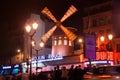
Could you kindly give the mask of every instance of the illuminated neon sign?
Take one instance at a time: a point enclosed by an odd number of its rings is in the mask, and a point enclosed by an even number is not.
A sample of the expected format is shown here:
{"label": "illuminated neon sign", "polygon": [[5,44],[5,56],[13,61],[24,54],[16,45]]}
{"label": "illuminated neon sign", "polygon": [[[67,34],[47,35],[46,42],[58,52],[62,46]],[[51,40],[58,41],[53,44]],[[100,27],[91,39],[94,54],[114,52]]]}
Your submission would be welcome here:
{"label": "illuminated neon sign", "polygon": [[[90,63],[94,64],[98,64],[99,62],[99,64],[103,63],[107,63],[107,61],[93,61]],[[111,64],[113,64],[113,62],[111,61],[108,62]],[[89,62],[85,62],[84,64],[89,64]]]}
{"label": "illuminated neon sign", "polygon": [[52,58],[46,59],[38,60],[38,62],[42,62],[49,61],[61,60],[64,58],[62,57],[54,57]]}
{"label": "illuminated neon sign", "polygon": [[113,60],[113,52],[96,52],[96,60],[103,60],[108,59],[109,60]]}
{"label": "illuminated neon sign", "polygon": [[[50,54],[46,56],[38,56],[38,62],[53,61],[56,60],[62,60],[63,58],[64,57],[59,55],[53,56]],[[37,59],[37,57],[33,57],[32,60],[32,61],[36,61]]]}
{"label": "illuminated neon sign", "polygon": [[6,69],[10,69],[12,67],[10,66],[4,66],[1,68]]}
{"label": "illuminated neon sign", "polygon": [[20,66],[17,64],[13,66],[15,67],[13,68],[18,68]]}

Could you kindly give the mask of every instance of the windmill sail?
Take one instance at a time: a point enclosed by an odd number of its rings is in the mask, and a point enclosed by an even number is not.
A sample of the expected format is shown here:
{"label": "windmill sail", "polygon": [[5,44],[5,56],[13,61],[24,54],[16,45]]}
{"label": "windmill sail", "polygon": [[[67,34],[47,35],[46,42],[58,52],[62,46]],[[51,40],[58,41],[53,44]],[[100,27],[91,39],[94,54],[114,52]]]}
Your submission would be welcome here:
{"label": "windmill sail", "polygon": [[41,12],[52,20],[56,23],[56,26],[55,26],[42,36],[42,38],[41,38],[44,43],[47,41],[56,29],[58,26],[62,29],[65,34],[69,39],[71,41],[75,40],[76,36],[77,37],[74,33],[63,26],[62,25],[61,23],[64,21],[74,13],[78,10],[72,5],[70,7],[63,17],[62,17],[60,21],[57,21],[57,20],[46,6]]}
{"label": "windmill sail", "polygon": [[41,37],[41,42],[42,40],[45,44],[47,41],[56,29],[58,27],[56,26],[53,27],[46,33]]}
{"label": "windmill sail", "polygon": [[74,33],[66,28],[62,25],[60,27],[62,31],[63,31],[70,41],[74,41],[77,37]]}
{"label": "windmill sail", "polygon": [[68,10],[61,19],[60,21],[63,22],[64,21],[74,13],[78,10],[76,9],[72,4]]}
{"label": "windmill sail", "polygon": [[47,16],[52,20],[55,22],[57,22],[57,20],[56,19],[47,7],[46,7],[40,12]]}

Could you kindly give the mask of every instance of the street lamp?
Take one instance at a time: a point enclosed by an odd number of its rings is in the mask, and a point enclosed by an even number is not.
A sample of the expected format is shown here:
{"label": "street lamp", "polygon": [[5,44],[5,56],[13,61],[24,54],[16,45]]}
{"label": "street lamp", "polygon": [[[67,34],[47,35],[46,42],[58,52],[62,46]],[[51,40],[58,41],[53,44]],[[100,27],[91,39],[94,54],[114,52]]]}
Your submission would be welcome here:
{"label": "street lamp", "polygon": [[38,64],[38,55],[39,57],[38,53],[41,49],[42,51],[42,49],[44,46],[44,42],[41,41],[39,44],[40,47],[39,48],[35,48],[36,44],[36,43],[33,39],[32,43],[32,47],[33,46],[36,52],[36,75],[37,73],[37,67],[39,67]]}
{"label": "street lamp", "polygon": [[22,51],[20,50],[19,48],[17,51],[18,53]]}
{"label": "street lamp", "polygon": [[20,60],[22,64],[22,62],[23,56],[21,50],[22,49],[17,49],[17,51],[20,55],[20,59],[22,60]]}
{"label": "street lamp", "polygon": [[20,70],[22,74],[23,71],[22,66],[23,56],[23,52],[22,54],[21,49],[17,49],[18,54],[19,53],[21,65],[21,70]]}
{"label": "street lamp", "polygon": [[78,42],[80,43],[80,49],[83,50],[83,38],[78,38]]}
{"label": "street lamp", "polygon": [[112,40],[113,39],[113,35],[111,34],[109,34],[108,37],[109,40]]}
{"label": "street lamp", "polygon": [[82,43],[83,41],[82,37],[81,39],[80,37],[78,40],[79,43]]}
{"label": "street lamp", "polygon": [[[31,23],[33,24],[27,24],[25,28],[25,29],[28,34],[30,38],[30,43],[32,40],[32,38],[36,32],[36,31],[38,27],[38,23],[36,22]],[[30,60],[31,58],[30,67],[30,78],[31,80],[32,72],[32,44],[30,44]]]}
{"label": "street lamp", "polygon": [[[108,52],[107,54],[108,50],[111,50],[108,48],[111,48],[111,43],[110,45],[112,38],[113,40],[113,35],[111,34],[108,35],[108,40],[109,40],[105,45],[106,50],[106,54],[107,58],[106,56],[107,60],[107,65],[109,63],[108,60]],[[104,40],[105,40],[104,36],[101,36],[100,39],[102,42],[104,44]],[[104,46],[103,44],[103,48],[102,48],[103,50]]]}

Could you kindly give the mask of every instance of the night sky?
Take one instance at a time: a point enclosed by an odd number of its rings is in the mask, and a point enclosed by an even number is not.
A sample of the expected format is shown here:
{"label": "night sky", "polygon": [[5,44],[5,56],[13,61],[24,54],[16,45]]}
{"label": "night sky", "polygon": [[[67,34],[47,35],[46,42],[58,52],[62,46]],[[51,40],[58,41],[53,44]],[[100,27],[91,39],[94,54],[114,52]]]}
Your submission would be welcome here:
{"label": "night sky", "polygon": [[[92,5],[93,4],[106,1],[107,0],[1,0],[0,3],[0,38],[0,57],[6,57],[12,55],[14,55],[16,53],[16,49],[18,48],[22,48],[23,44],[23,36],[22,36],[24,32],[24,25],[27,19],[30,17],[31,13],[34,13],[39,14],[44,17],[41,13],[41,11],[46,5],[49,9],[58,20],[61,18],[70,6],[72,3],[78,10],[78,12],[77,12],[65,21],[64,21],[63,25],[77,28],[80,33],[82,30],[82,18],[81,18],[83,15],[83,7]],[[90,2],[87,2],[88,1]]]}

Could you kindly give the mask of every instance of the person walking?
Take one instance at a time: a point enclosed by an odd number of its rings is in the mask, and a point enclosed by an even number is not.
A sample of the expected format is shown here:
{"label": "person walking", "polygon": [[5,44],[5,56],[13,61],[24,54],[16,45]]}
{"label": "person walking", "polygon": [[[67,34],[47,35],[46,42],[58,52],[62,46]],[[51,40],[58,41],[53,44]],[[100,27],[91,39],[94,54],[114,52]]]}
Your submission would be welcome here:
{"label": "person walking", "polygon": [[55,80],[61,80],[61,75],[62,73],[60,69],[59,70],[59,66],[56,67],[55,76]]}
{"label": "person walking", "polygon": [[61,78],[63,79],[60,80],[67,80],[68,76],[68,72],[65,66],[62,68],[62,74]]}
{"label": "person walking", "polygon": [[71,66],[68,72],[68,80],[73,80],[74,70],[74,65],[71,65]]}

